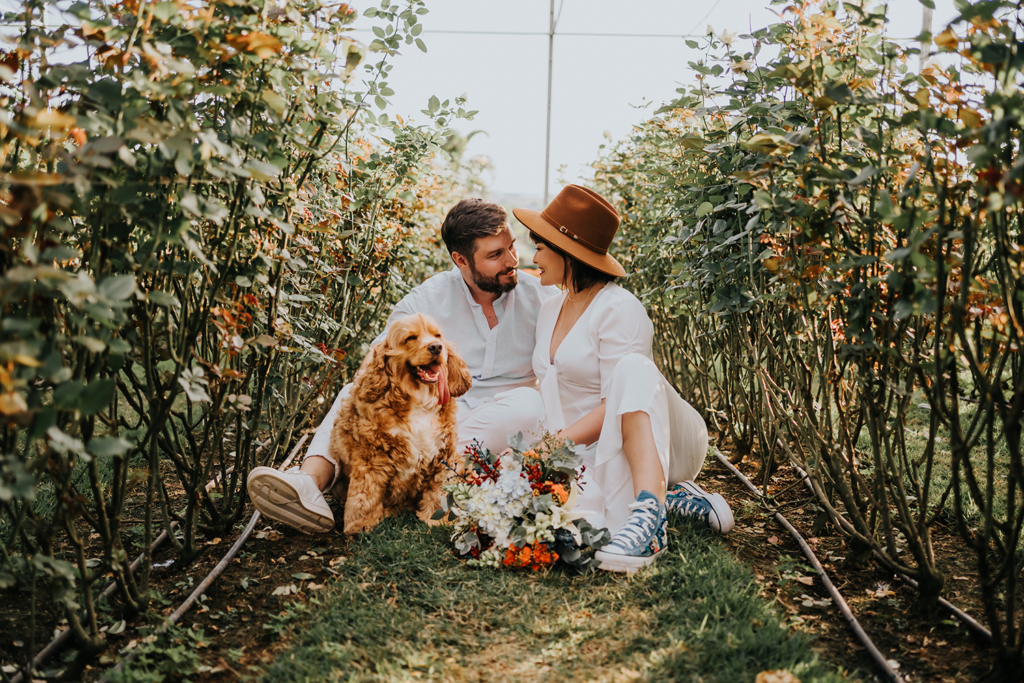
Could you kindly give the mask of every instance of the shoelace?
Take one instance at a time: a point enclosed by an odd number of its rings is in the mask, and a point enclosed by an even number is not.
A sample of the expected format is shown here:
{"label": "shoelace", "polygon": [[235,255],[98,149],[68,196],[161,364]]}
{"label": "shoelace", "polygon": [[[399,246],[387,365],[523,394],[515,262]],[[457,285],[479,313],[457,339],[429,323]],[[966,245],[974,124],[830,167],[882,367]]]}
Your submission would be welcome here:
{"label": "shoelace", "polygon": [[627,548],[627,543],[635,546],[653,530],[656,521],[657,505],[647,500],[633,502],[629,507],[629,511],[639,511],[637,515],[631,514],[629,521],[626,526],[621,529],[613,542],[617,547]]}
{"label": "shoelace", "polygon": [[687,496],[681,504],[677,502],[676,507],[677,511],[685,515],[690,515],[694,514],[706,516],[710,512],[708,504],[704,501],[699,501],[691,497]]}

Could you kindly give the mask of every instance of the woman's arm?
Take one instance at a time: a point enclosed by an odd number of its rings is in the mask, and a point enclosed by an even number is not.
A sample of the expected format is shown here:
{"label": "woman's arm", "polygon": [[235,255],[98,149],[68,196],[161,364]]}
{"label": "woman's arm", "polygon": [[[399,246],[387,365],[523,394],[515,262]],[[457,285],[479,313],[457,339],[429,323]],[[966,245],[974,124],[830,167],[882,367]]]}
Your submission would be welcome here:
{"label": "woman's arm", "polygon": [[571,440],[576,444],[588,446],[599,439],[605,415],[605,402],[602,398],[601,404],[589,412],[574,423],[561,431],[558,436]]}

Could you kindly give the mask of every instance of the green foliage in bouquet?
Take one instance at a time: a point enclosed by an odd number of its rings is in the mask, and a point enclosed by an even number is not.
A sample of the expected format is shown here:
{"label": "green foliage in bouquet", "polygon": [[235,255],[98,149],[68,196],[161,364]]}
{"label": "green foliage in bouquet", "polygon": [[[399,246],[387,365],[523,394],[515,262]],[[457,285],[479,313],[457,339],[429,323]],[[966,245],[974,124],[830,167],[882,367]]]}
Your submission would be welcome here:
{"label": "green foliage in bouquet", "polygon": [[497,455],[475,443],[467,450],[464,468],[444,489],[449,493],[444,511],[454,524],[452,540],[459,555],[469,558],[469,564],[480,566],[526,568],[537,570],[560,562],[582,572],[597,568],[593,553],[610,540],[607,529],[596,529],[574,511],[582,470],[581,448],[568,441],[546,435],[535,445],[527,445],[521,433],[509,438],[510,448]]}

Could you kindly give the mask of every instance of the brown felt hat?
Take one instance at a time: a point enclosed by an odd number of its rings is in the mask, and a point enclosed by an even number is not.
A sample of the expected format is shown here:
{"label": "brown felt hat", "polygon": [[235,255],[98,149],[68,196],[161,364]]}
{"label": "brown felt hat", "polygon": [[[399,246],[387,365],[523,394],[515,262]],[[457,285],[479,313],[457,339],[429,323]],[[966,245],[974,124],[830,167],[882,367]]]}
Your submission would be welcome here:
{"label": "brown felt hat", "polygon": [[598,194],[586,188],[576,185],[566,185],[542,212],[514,207],[513,213],[520,222],[547,242],[589,266],[609,275],[620,277],[625,275],[625,269],[607,252],[620,224],[620,217],[612,206]]}

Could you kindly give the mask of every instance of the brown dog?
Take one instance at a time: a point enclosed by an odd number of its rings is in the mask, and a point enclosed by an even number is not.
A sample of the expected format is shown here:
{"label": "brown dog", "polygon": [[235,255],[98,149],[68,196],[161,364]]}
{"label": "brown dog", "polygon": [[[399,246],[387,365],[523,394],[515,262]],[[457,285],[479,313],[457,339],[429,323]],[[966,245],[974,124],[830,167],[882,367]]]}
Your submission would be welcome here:
{"label": "brown dog", "polygon": [[341,476],[334,490],[337,499],[344,500],[344,533],[355,533],[373,528],[384,518],[403,508],[414,508],[421,519],[429,523],[444,497],[441,488],[457,464],[456,402],[452,400],[470,389],[472,378],[453,344],[443,339],[441,330],[431,318],[418,314],[395,321],[384,340],[373,347],[357,372],[351,393],[342,403],[331,433],[330,453],[341,465]]}

